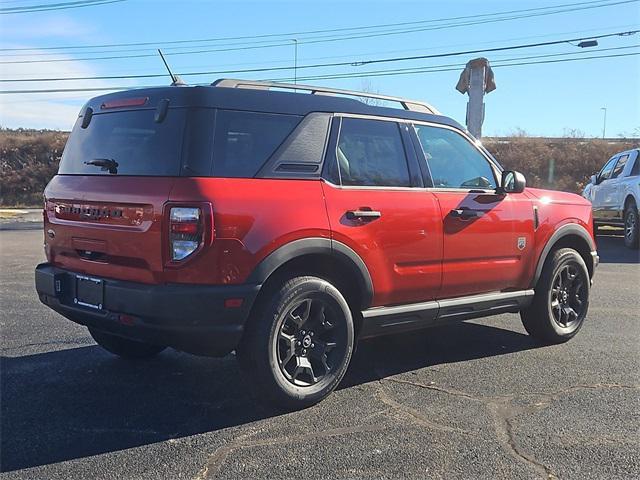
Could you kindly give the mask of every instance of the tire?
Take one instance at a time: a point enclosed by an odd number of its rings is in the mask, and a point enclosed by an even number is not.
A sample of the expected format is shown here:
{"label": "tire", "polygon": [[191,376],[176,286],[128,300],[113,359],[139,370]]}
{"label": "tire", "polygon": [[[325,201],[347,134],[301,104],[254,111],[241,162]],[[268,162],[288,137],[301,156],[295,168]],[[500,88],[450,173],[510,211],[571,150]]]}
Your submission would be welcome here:
{"label": "tire", "polygon": [[529,334],[537,340],[546,344],[556,344],[566,342],[576,335],[582,326],[588,310],[590,291],[590,277],[585,263],[581,256],[574,250],[570,248],[561,248],[551,253],[545,262],[540,278],[535,288],[535,295],[530,306],[520,312],[521,317],[524,327]]}
{"label": "tire", "polygon": [[637,207],[634,202],[630,202],[625,208],[624,217],[624,242],[626,247],[633,249],[638,249],[639,245],[639,231],[640,221]]}
{"label": "tire", "polygon": [[167,347],[132,340],[121,337],[90,328],[89,332],[98,345],[114,355],[129,359],[142,359],[152,357],[163,351]]}
{"label": "tire", "polygon": [[295,410],[310,406],[324,399],[337,387],[346,372],[353,351],[354,331],[352,315],[345,298],[331,283],[317,277],[306,276],[292,278],[271,289],[266,290],[255,305],[248,321],[243,339],[236,352],[241,367],[260,400],[265,400],[280,409]]}

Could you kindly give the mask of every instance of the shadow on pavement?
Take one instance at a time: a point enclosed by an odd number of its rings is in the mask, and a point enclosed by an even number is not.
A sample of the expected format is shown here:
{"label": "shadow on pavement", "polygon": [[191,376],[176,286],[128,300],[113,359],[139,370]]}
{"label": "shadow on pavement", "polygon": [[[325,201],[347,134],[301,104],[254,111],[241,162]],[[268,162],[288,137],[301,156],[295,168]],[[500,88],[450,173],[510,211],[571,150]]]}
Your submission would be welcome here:
{"label": "shadow on pavement", "polygon": [[43,222],[2,222],[0,225],[0,231],[19,230],[43,230]]}
{"label": "shadow on pavement", "polygon": [[[94,345],[19,357],[1,357],[1,421],[0,470],[4,472],[111,452],[235,426],[279,415],[277,411],[255,404],[251,398],[250,387],[244,383],[232,355],[221,359],[201,358],[174,352],[163,353],[155,359],[133,363],[116,358]],[[345,388],[379,379],[378,371],[390,375],[440,364],[500,355],[535,348],[536,344],[526,335],[485,325],[463,323],[407,335],[387,337],[361,342],[341,388]]]}
{"label": "shadow on pavement", "polygon": [[635,250],[625,247],[624,242],[624,238],[621,233],[617,234],[612,233],[610,234],[598,234],[596,237],[597,248],[601,263],[613,263],[636,264],[640,263],[640,250]]}

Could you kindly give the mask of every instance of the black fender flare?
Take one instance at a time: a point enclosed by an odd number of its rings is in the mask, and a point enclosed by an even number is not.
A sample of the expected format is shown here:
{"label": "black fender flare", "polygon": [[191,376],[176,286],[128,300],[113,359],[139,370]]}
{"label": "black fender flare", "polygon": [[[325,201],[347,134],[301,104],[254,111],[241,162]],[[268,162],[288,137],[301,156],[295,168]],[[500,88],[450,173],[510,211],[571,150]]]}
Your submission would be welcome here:
{"label": "black fender flare", "polygon": [[307,255],[329,255],[334,257],[352,272],[358,280],[358,285],[362,298],[362,309],[368,308],[372,302],[374,289],[370,273],[364,261],[353,249],[338,241],[320,237],[295,240],[276,249],[259,262],[247,279],[247,283],[262,284],[283,264],[293,259]]}
{"label": "black fender flare", "polygon": [[[578,224],[567,224],[558,228],[551,236],[543,249],[537,264],[534,277],[530,287],[534,287],[537,283],[541,275],[544,265],[549,254],[552,250],[555,244],[564,237],[571,235],[576,235],[584,240],[589,249],[592,254],[592,262],[596,251],[596,245],[586,229]],[[590,270],[591,274],[593,272],[595,265],[592,263]]]}

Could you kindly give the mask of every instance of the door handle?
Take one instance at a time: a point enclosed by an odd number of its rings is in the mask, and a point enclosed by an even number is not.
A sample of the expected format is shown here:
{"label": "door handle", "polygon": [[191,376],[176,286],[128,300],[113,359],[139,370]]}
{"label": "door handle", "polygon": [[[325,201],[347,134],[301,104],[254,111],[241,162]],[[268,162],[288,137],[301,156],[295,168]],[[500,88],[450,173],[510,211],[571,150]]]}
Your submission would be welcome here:
{"label": "door handle", "polygon": [[450,211],[450,216],[454,218],[458,218],[462,220],[468,220],[466,219],[476,218],[480,216],[480,212],[474,210],[463,208],[465,209],[454,209]]}
{"label": "door handle", "polygon": [[368,209],[361,208],[357,210],[350,210],[346,212],[346,218],[350,220],[362,220],[360,221],[374,220],[381,217],[381,212]]}

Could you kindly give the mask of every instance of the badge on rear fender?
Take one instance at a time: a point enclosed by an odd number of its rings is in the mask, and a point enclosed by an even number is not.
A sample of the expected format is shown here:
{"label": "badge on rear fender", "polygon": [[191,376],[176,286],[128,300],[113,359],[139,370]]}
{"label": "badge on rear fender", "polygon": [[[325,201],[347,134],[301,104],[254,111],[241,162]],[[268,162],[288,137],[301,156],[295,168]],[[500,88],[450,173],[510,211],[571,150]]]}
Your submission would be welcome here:
{"label": "badge on rear fender", "polygon": [[518,237],[517,244],[517,248],[520,250],[524,250],[524,249],[526,246],[526,237]]}

